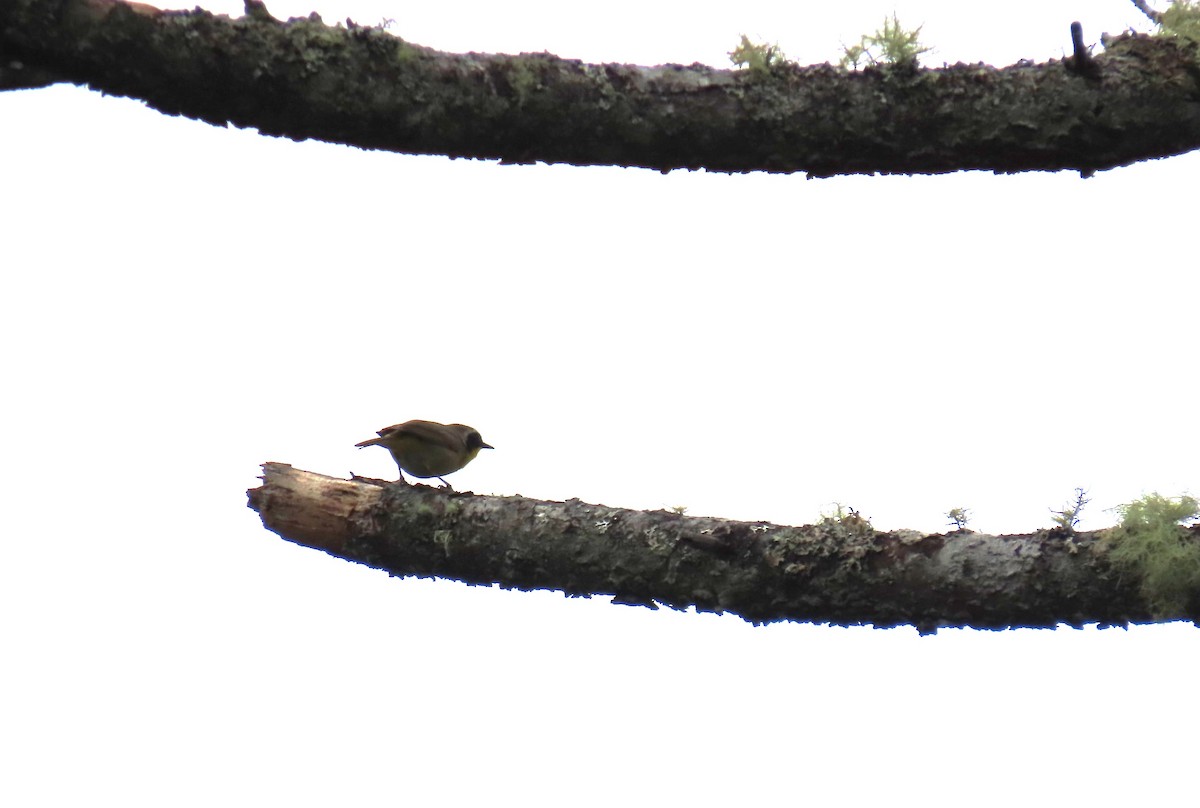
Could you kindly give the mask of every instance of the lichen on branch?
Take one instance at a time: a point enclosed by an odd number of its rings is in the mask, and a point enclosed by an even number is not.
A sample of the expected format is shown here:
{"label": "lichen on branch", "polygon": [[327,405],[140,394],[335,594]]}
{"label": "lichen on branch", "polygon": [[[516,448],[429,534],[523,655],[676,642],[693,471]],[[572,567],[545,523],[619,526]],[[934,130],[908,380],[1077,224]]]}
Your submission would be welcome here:
{"label": "lichen on branch", "polygon": [[1107,534],[1105,545],[1115,567],[1139,582],[1142,593],[1157,617],[1167,617],[1184,613],[1200,599],[1200,543],[1195,534],[1183,527],[1200,519],[1200,502],[1192,496],[1167,497],[1154,493],[1120,507],[1121,523]]}

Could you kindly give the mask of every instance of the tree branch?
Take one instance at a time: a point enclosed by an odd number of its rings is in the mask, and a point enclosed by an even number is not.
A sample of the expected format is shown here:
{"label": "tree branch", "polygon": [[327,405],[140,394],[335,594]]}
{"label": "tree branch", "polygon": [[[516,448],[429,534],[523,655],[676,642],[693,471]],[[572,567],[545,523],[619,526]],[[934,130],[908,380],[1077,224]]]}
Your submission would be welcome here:
{"label": "tree branch", "polygon": [[0,91],[10,90],[42,88],[66,81],[63,76],[54,72],[31,67],[18,61],[14,60],[6,63],[0,62]]}
{"label": "tree branch", "polygon": [[1002,68],[960,64],[936,70],[884,65],[855,72],[831,67],[782,64],[760,71],[718,70],[701,65],[648,67],[586,64],[545,54],[501,55],[444,53],[411,44],[374,28],[325,26],[317,15],[278,23],[256,1],[239,20],[203,12],[169,12],[107,0],[5,0],[0,5],[0,63],[20,62],[104,92],[138,98],[161,111],[297,139],[311,138],[373,149],[507,161],[639,166],[662,170],[807,172],[815,176],[857,173],[935,173],[969,169],[1004,171],[1075,169],[1085,173],[1188,151],[1200,146],[1200,92],[1192,54],[1171,40],[1129,35],[1114,39],[1107,52],[1089,61],[1095,76],[1086,79],[1061,60]]}
{"label": "tree branch", "polygon": [[1152,21],[1157,24],[1161,24],[1162,20],[1161,13],[1151,8],[1145,0],[1131,0],[1136,8],[1141,11]]}
{"label": "tree branch", "polygon": [[[266,527],[288,540],[402,576],[430,576],[518,589],[555,589],[572,596],[613,595],[615,602],[732,613],[754,622],[788,620],[840,624],[913,625],[925,633],[944,626],[987,628],[1150,622],[1152,613],[1135,584],[1113,572],[1097,534],[1058,529],[1025,536],[992,536],[960,530],[946,535],[922,535],[912,531],[878,533],[856,516],[801,528],[686,516],[664,511],[638,512],[571,501],[562,504],[517,497],[487,497],[358,478],[346,481],[267,462],[261,487],[248,491],[250,507],[259,513]],[[1196,620],[1200,613],[1170,616]]]}

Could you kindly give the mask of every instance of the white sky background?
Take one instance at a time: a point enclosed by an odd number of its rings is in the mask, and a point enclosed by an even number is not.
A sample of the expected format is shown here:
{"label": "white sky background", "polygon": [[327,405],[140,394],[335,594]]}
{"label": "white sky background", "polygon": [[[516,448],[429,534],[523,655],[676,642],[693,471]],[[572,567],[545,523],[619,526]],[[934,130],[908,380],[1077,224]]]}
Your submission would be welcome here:
{"label": "white sky background", "polygon": [[[686,505],[690,513],[804,524],[841,501],[888,529],[943,530],[950,507],[970,507],[978,530],[1019,533],[1042,527],[1079,485],[1094,497],[1082,527],[1111,525],[1111,507],[1148,491],[1197,493],[1194,211],[1200,161],[1194,154],[1103,173],[824,179],[455,162],[272,139],[162,115],[130,101],[65,87],[1,95],[4,395],[5,551],[1,572],[0,802],[7,805],[542,805],[923,805],[1160,804],[1193,792],[1199,633],[1188,624],[1113,631],[914,632],[745,623],[737,618],[629,608],[548,593],[511,593],[441,581],[402,580],[286,543],[265,530],[244,499],[266,459],[324,473],[395,476],[387,452],[353,448],[381,426],[411,418],[470,422],[497,448],[451,479],[459,489],[645,508]],[[547,51],[584,60],[721,64],[741,33],[777,42],[798,62],[828,61],[894,9],[936,49],[924,63],[1061,58],[1076,18],[1090,41],[1144,21],[1128,0],[1012,0],[996,7],[958,2],[604,2],[390,3],[274,0],[272,14],[375,23],[388,16],[405,39],[448,50]],[[204,7],[237,14],[241,5],[224,0]]]}

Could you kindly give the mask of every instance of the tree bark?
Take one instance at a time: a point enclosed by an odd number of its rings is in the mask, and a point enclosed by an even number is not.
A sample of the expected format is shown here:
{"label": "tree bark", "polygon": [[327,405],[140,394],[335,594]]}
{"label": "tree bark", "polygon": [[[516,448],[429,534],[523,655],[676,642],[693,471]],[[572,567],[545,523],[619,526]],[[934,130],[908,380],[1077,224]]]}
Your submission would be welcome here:
{"label": "tree bark", "polygon": [[[360,478],[342,480],[267,462],[261,487],[248,491],[250,507],[259,513],[265,526],[287,540],[402,576],[439,577],[521,590],[554,589],[573,596],[610,595],[619,603],[734,613],[756,624],[784,620],[837,624],[914,625],[924,634],[942,627],[1000,628],[1130,624],[1155,620],[1135,581],[1125,580],[1109,565],[1099,534],[1057,530],[1017,536],[993,536],[966,531],[926,536],[913,531],[877,532],[857,516],[800,527],[687,516],[665,511],[640,512],[570,501],[562,503],[515,497],[490,497]],[[1170,619],[1200,619],[1199,613],[1170,615]]]}
{"label": "tree bark", "polygon": [[32,86],[55,78],[138,99],[167,114],[181,114],[223,126],[255,127],[265,134],[410,153],[533,162],[699,169],[724,172],[806,172],[812,176],[863,173],[937,173],[978,168],[1000,172],[1071,169],[1085,173],[1192,150],[1200,144],[1200,72],[1193,51],[1169,39],[1135,35],[1119,36],[1100,56],[1005,67],[959,64],[935,70],[897,65],[850,71],[829,66],[783,64],[764,70],[718,70],[707,66],[588,64],[544,54],[449,54],[414,45],[373,27],[326,27],[316,14],[279,23],[256,0],[247,0],[247,15],[236,20],[202,11],[170,12],[114,0],[4,0],[0,5],[0,64],[7,65],[11,86]]}

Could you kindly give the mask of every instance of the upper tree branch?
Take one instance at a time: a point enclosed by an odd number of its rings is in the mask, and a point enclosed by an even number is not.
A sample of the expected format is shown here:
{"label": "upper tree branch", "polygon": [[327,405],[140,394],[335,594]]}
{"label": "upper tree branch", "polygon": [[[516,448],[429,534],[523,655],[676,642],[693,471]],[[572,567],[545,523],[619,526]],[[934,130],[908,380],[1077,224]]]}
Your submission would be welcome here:
{"label": "upper tree branch", "polygon": [[1133,4],[1151,20],[1157,24],[1161,24],[1162,20],[1162,14],[1151,8],[1145,0],[1132,0]]}
{"label": "upper tree branch", "polygon": [[165,12],[104,0],[5,0],[0,5],[0,64],[16,62],[109,93],[139,98],[163,112],[258,129],[268,134],[412,153],[498,159],[514,163],[547,162],[742,171],[837,173],[933,173],[969,169],[1008,171],[1071,169],[1087,172],[1192,150],[1200,144],[1200,91],[1192,55],[1169,40],[1125,36],[1091,62],[1085,76],[1067,60],[995,69],[981,64],[932,69],[882,67],[853,72],[832,67],[781,65],[766,71],[728,71],[697,65],[648,67],[586,64],[539,53],[516,56],[438,53],[368,27],[326,27],[316,15],[280,23],[257,4],[240,20],[202,12]]}
{"label": "upper tree branch", "polygon": [[[885,626],[911,624],[926,632],[941,626],[999,627],[1110,624],[1151,621],[1151,612],[1134,581],[1123,579],[1110,566],[1095,534],[1058,530],[1027,536],[990,536],[967,531],[927,536],[910,531],[879,533],[852,519],[799,528],[684,516],[664,511],[638,512],[572,501],[564,503],[456,494],[429,487],[337,479],[270,462],[264,465],[264,485],[247,493],[266,526],[286,539],[400,575],[434,576],[521,589],[557,589],[571,595],[609,594],[621,602],[731,612],[756,622],[787,620]],[[1171,616],[1197,620],[1200,613]]]}

